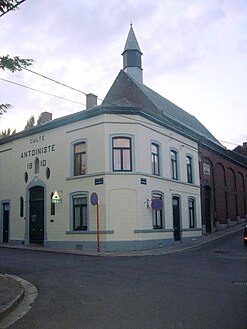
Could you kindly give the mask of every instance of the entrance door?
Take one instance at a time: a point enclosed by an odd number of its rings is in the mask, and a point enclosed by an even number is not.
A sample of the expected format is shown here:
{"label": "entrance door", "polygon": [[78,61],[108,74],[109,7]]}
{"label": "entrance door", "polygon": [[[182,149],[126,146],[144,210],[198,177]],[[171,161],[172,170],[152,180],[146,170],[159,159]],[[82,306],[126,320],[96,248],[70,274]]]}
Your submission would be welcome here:
{"label": "entrance door", "polygon": [[40,186],[36,186],[30,189],[30,201],[29,216],[30,214],[29,221],[29,241],[30,243],[34,243],[43,244],[44,240],[44,188]]}
{"label": "entrance door", "polygon": [[211,191],[210,187],[207,187],[207,185],[204,189],[204,217],[206,229],[206,232],[209,233],[211,232]]}
{"label": "entrance door", "polygon": [[173,220],[174,236],[174,240],[176,241],[180,241],[181,239],[180,221],[180,201],[179,197],[173,197]]}
{"label": "entrance door", "polygon": [[6,243],[9,241],[9,205],[8,203],[4,203],[3,206],[3,242]]}

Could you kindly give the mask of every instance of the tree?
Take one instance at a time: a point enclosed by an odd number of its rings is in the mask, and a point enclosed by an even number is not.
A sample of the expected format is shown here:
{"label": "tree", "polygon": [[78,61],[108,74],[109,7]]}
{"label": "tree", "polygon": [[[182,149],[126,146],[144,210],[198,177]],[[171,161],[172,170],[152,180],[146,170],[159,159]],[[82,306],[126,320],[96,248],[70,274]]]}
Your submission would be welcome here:
{"label": "tree", "polygon": [[25,130],[31,128],[35,126],[35,119],[33,115],[32,115],[29,120],[28,120],[24,129]]}
{"label": "tree", "polygon": [[[12,73],[16,71],[20,71],[31,65],[32,65],[33,61],[32,59],[22,59],[18,56],[16,56],[12,58],[8,57],[10,56],[8,55],[4,56],[0,56],[0,69],[5,70],[10,70]],[[11,108],[11,105],[9,104],[0,104],[0,115],[2,115],[7,112],[7,109]],[[0,4],[1,2],[1,0],[0,0]]]}
{"label": "tree", "polygon": [[14,129],[11,133],[11,129],[9,127],[8,129],[1,132],[0,133],[0,139],[5,137],[9,137],[8,136],[16,134],[16,129]]}
{"label": "tree", "polygon": [[7,112],[7,109],[10,109],[12,106],[9,104],[0,104],[0,115],[1,115]]}
{"label": "tree", "polygon": [[4,15],[10,11],[19,9],[19,7],[18,6],[26,0],[0,0],[0,17]]}

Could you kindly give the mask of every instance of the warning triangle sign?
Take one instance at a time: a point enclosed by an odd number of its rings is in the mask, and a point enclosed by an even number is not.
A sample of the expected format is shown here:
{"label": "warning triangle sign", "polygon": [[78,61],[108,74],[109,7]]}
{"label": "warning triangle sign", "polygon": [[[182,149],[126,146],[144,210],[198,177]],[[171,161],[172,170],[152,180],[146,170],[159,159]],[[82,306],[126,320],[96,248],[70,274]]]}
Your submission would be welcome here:
{"label": "warning triangle sign", "polygon": [[60,200],[59,194],[58,193],[56,189],[52,197],[52,200]]}

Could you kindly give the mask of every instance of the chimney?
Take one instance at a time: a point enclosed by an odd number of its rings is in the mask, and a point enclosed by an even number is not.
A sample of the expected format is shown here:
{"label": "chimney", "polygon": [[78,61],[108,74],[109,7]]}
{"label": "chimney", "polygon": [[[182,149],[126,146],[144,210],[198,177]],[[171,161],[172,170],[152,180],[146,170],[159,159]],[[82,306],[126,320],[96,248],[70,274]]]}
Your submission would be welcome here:
{"label": "chimney", "polygon": [[87,94],[86,95],[86,110],[91,108],[97,106],[97,96],[91,93]]}
{"label": "chimney", "polygon": [[46,112],[42,112],[38,120],[37,125],[42,125],[52,120],[52,113]]}
{"label": "chimney", "polygon": [[247,142],[243,142],[243,147],[246,151],[247,149]]}

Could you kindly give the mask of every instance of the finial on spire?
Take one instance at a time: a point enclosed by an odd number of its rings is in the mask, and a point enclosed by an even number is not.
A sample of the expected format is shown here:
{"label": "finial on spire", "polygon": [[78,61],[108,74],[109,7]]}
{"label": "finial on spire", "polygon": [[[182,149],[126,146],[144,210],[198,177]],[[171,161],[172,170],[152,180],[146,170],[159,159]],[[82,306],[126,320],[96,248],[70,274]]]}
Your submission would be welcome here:
{"label": "finial on spire", "polygon": [[130,28],[125,46],[123,53],[122,52],[123,58],[123,70],[130,75],[136,80],[141,83],[143,83],[142,70],[141,56],[142,54],[133,29],[132,26],[132,20],[130,23]]}

